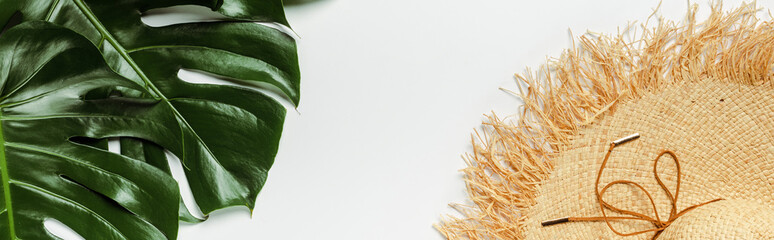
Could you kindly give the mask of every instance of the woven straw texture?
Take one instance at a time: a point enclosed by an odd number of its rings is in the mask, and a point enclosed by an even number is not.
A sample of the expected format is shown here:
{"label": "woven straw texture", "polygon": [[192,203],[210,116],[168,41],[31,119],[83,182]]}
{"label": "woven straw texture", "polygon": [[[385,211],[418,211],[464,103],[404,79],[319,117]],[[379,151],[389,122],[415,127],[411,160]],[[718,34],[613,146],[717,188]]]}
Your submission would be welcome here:
{"label": "woven straw texture", "polygon": [[774,234],[774,221],[772,221],[772,213],[774,210],[771,206],[757,203],[753,201],[735,200],[725,200],[699,208],[680,218],[661,234],[660,239],[767,239],[771,239]]}
{"label": "woven straw texture", "polygon": [[[524,110],[514,119],[504,119],[492,114],[484,124],[486,130],[477,132],[473,139],[474,151],[464,158],[469,166],[463,172],[472,205],[451,204],[463,217],[447,217],[435,227],[449,239],[652,239],[654,232],[624,238],[614,234],[604,222],[572,222],[542,227],[539,222],[564,217],[595,217],[601,215],[594,189],[595,178],[611,141],[637,132],[643,137],[618,147],[613,151],[601,180],[601,187],[614,180],[630,180],[644,186],[653,196],[662,219],[668,218],[671,205],[653,175],[654,158],[663,150],[671,150],[679,157],[682,174],[677,210],[718,198],[726,199],[694,209],[675,221],[660,234],[659,239],[774,239],[774,110],[774,22],[759,20],[755,15],[764,12],[752,5],[746,5],[724,12],[719,4],[711,9],[711,14],[703,23],[695,20],[697,5],[692,6],[685,20],[678,23],[665,20],[654,21],[656,26],[628,27],[618,36],[583,35],[565,52],[534,73],[516,75]],[[617,184],[604,196],[605,200],[616,207],[654,216],[653,209],[644,193],[631,186]],[[677,174],[674,161],[664,155],[658,166],[661,178],[674,193]],[[613,227],[624,233],[652,229],[653,224],[627,220],[612,221]]]}
{"label": "woven straw texture", "polygon": [[[774,209],[760,206],[774,204],[774,113],[774,91],[766,87],[752,87],[709,80],[699,83],[676,85],[656,94],[648,94],[635,101],[619,105],[615,112],[602,116],[598,122],[580,131],[577,137],[554,161],[554,170],[543,184],[533,207],[527,212],[525,239],[608,239],[617,237],[604,222],[574,222],[542,227],[540,221],[567,217],[601,216],[594,190],[594,182],[602,160],[612,140],[637,132],[641,134],[641,138],[616,148],[613,152],[601,180],[603,184],[620,179],[630,180],[642,184],[654,198],[662,219],[668,219],[671,205],[665,193],[658,185],[653,175],[654,160],[662,149],[669,149],[676,153],[680,160],[682,180],[677,206],[678,210],[717,198],[729,199],[701,207],[668,227],[671,238],[661,234],[660,239],[701,239],[692,234],[704,233],[712,239],[747,239],[756,232],[768,229],[768,239],[774,238]],[[616,207],[655,216],[646,194],[633,187],[621,185],[611,188],[603,198]],[[664,156],[658,166],[661,178],[673,193],[676,186],[676,168],[669,156]],[[621,232],[633,232],[654,228],[649,222],[625,221],[614,221],[613,226]],[[722,220],[715,218],[692,221],[716,214],[708,209],[713,209],[726,218]],[[736,215],[746,211],[759,214],[750,220],[745,214]],[[634,239],[650,239],[651,233],[629,238]]]}

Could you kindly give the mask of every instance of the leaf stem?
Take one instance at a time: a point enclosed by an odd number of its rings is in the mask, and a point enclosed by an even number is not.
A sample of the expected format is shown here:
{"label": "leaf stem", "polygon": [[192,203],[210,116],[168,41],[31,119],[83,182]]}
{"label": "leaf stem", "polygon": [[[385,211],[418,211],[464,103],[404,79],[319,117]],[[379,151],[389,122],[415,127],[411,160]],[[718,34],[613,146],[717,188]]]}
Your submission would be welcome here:
{"label": "leaf stem", "polygon": [[[5,153],[5,143],[2,128],[2,123],[0,120],[0,172],[2,180],[2,186],[7,216],[8,216],[8,223],[10,239],[17,239],[16,232],[15,234],[14,218],[11,199],[10,184],[10,179],[9,175],[8,166]],[[0,113],[0,117],[2,117],[2,113]]]}
{"label": "leaf stem", "polygon": [[50,21],[51,18],[59,6],[60,0],[55,0],[50,7],[45,19],[46,21]]}

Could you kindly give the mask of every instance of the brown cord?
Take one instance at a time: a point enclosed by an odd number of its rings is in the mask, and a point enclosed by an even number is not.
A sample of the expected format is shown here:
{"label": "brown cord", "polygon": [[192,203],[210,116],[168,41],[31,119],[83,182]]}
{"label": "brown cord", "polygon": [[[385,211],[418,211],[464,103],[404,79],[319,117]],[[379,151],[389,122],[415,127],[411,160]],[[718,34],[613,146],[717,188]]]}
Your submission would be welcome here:
{"label": "brown cord", "polygon": [[[653,171],[655,179],[664,191],[671,202],[671,208],[669,220],[662,221],[659,216],[655,203],[650,193],[641,185],[632,181],[622,180],[618,180],[611,182],[599,191],[599,185],[602,174],[611,153],[614,148],[624,142],[613,142],[605,156],[598,173],[595,184],[595,191],[602,215],[601,217],[571,217],[552,220],[543,222],[542,225],[547,226],[565,222],[596,221],[605,221],[610,230],[620,236],[629,236],[652,232],[656,232],[652,239],[656,239],[661,233],[665,229],[675,221],[679,217],[683,215],[689,211],[710,203],[722,200],[723,199],[716,199],[689,207],[679,212],[676,205],[679,193],[681,181],[681,174],[679,161],[676,155],[670,150],[664,150],[655,158]],[[607,190],[612,186],[617,184],[630,184],[642,190],[648,197],[655,213],[655,219],[643,214],[617,208],[604,201],[602,197]],[[662,181],[659,176],[657,168],[659,159],[666,154],[671,155],[676,165],[677,174],[676,189],[673,195]],[[638,220],[650,222],[654,224],[654,228],[646,230],[628,233],[622,233],[618,231],[610,224],[610,220]],[[631,217],[625,217],[607,216],[605,208],[623,214],[631,215]]]}

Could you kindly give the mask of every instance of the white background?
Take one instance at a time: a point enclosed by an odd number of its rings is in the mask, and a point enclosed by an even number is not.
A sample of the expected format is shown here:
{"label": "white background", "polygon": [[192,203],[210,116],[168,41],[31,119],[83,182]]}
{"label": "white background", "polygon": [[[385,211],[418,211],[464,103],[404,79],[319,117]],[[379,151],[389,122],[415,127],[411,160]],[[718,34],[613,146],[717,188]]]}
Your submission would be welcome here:
{"label": "white background", "polygon": [[[483,114],[493,111],[502,116],[513,115],[518,110],[519,100],[497,88],[516,89],[513,73],[523,73],[525,67],[537,68],[548,56],[557,56],[571,44],[570,29],[575,37],[588,31],[614,33],[631,21],[644,22],[660,1],[582,1],[450,0],[318,0],[286,8],[288,19],[299,36],[298,43],[302,75],[301,104],[297,111],[289,110],[279,152],[266,184],[259,196],[252,218],[246,208],[238,208],[215,211],[205,223],[181,225],[179,239],[443,239],[432,226],[442,215],[454,213],[446,204],[466,201],[465,189],[459,169],[465,168],[461,155],[470,150],[470,135],[483,119]],[[687,1],[671,1],[662,3],[660,15],[672,20],[682,20],[688,6]],[[179,22],[193,17],[179,14],[160,21]],[[710,8],[707,2],[697,1],[703,14]],[[726,10],[738,6],[739,1],[725,1]],[[769,8],[773,4],[758,4]]]}

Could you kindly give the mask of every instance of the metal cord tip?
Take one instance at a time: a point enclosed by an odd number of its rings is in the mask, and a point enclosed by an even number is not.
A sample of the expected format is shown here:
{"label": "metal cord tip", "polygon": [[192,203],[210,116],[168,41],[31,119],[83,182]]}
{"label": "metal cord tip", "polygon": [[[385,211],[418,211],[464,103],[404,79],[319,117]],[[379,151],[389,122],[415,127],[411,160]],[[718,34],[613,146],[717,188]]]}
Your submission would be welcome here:
{"label": "metal cord tip", "polygon": [[619,145],[628,142],[632,140],[634,140],[640,137],[640,135],[639,133],[635,133],[633,134],[620,139],[616,140],[612,142],[615,145]]}
{"label": "metal cord tip", "polygon": [[557,219],[549,220],[541,222],[541,225],[545,227],[546,226],[548,226],[562,223],[569,222],[569,218],[559,218]]}

